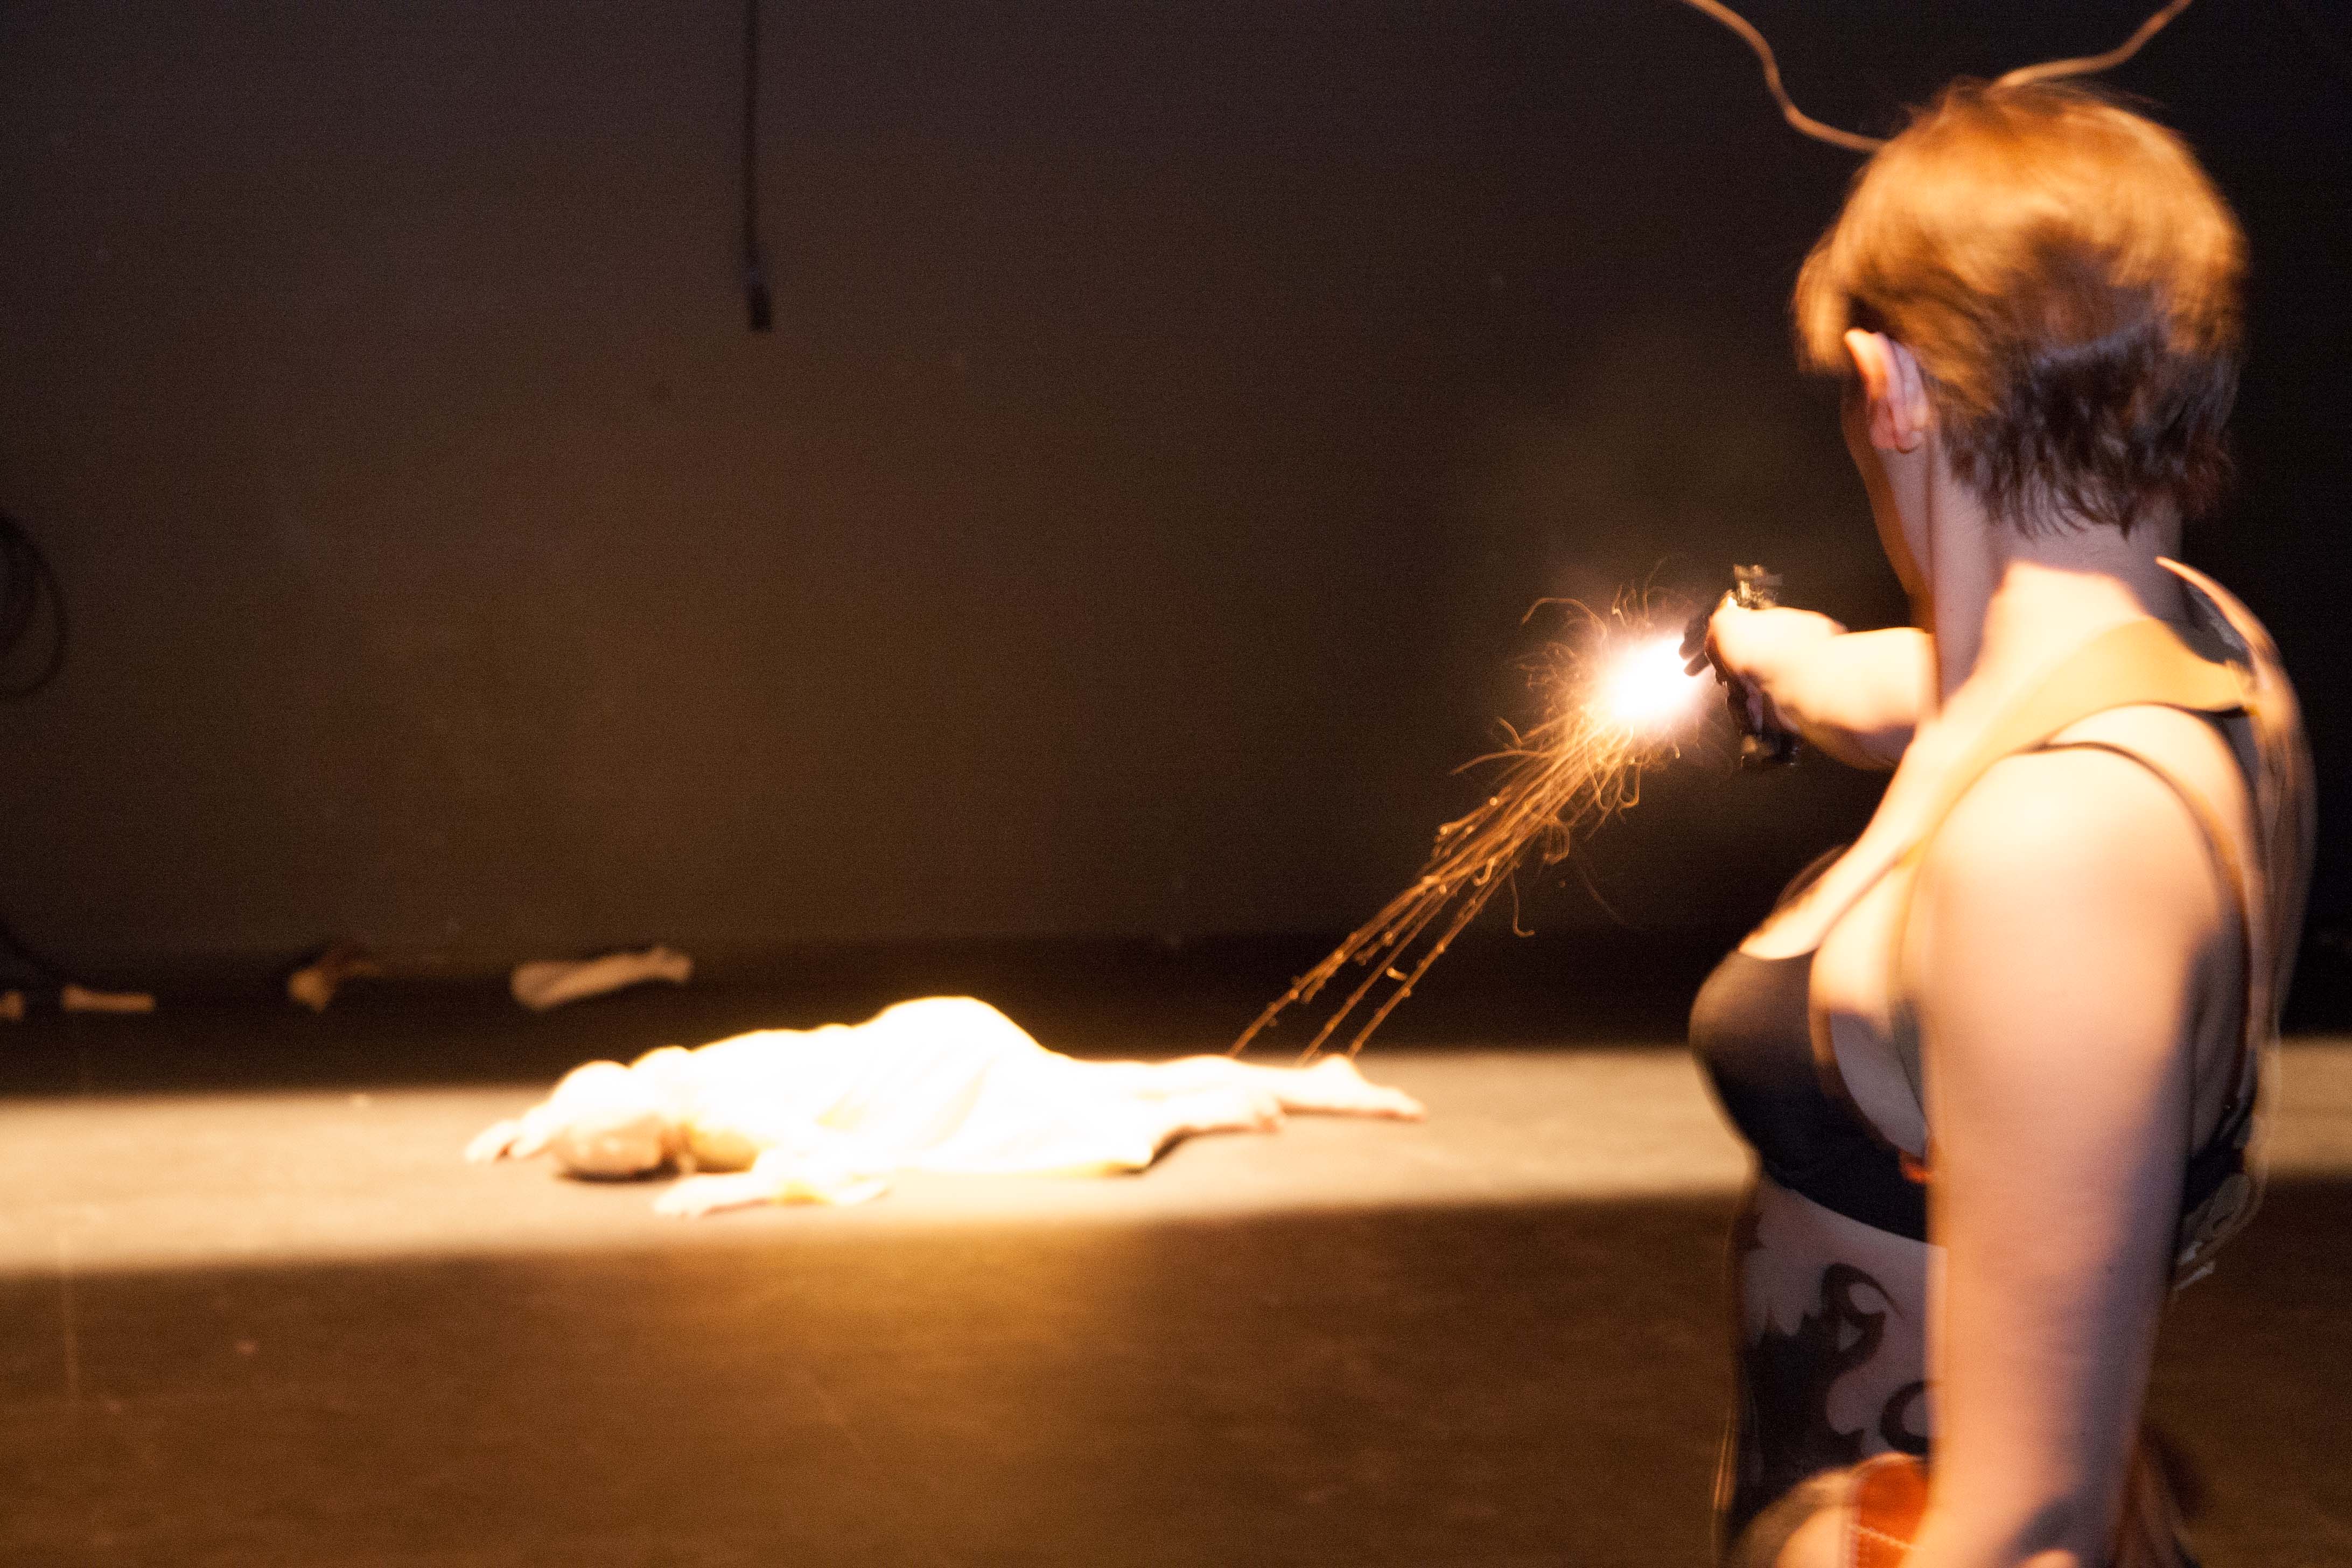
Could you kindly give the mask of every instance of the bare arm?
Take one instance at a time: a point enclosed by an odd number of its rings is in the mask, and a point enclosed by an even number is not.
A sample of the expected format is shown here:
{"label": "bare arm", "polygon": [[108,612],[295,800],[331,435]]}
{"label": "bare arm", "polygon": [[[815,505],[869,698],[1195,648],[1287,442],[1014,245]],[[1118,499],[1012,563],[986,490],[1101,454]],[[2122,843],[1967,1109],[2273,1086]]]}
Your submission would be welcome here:
{"label": "bare arm", "polygon": [[2093,1568],[2105,1563],[2168,1275],[2190,1114],[2187,1068],[2200,970],[2228,928],[2204,848],[2175,798],[2140,767],[2107,754],[2071,752],[2013,759],[1991,772],[1948,823],[1922,871],[1909,951],[1924,956],[1914,989],[1927,1067],[1934,1143],[1931,1224],[1944,1259],[1932,1306],[1930,1345],[1938,1447],[1929,1509],[1911,1568]]}
{"label": "bare arm", "polygon": [[1757,699],[1749,721],[1792,731],[1825,753],[1853,767],[1889,769],[1899,761],[1919,721],[1934,679],[1932,647],[1927,634],[1909,627],[1852,634],[1825,616],[1790,608],[1743,609],[1727,600],[1710,618],[1706,649],[1718,669],[1748,685]]}

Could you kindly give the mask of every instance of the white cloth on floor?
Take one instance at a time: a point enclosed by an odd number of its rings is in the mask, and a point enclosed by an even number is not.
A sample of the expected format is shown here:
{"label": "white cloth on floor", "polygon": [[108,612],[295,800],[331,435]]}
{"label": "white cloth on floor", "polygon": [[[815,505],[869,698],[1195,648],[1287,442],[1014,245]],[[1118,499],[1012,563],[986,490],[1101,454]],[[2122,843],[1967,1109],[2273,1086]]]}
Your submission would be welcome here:
{"label": "white cloth on floor", "polygon": [[1134,1114],[1127,1097],[1104,1094],[1100,1064],[1083,1064],[1047,1049],[993,1007],[974,999],[934,997],[897,1004],[862,1025],[749,1032],[689,1051],[669,1047],[641,1058],[631,1068],[661,1085],[669,1109],[685,1129],[686,1149],[699,1169],[742,1169],[762,1157],[807,1163],[813,1177],[880,1175],[895,1171],[998,1173],[1143,1169],[1157,1152],[1157,1130]]}

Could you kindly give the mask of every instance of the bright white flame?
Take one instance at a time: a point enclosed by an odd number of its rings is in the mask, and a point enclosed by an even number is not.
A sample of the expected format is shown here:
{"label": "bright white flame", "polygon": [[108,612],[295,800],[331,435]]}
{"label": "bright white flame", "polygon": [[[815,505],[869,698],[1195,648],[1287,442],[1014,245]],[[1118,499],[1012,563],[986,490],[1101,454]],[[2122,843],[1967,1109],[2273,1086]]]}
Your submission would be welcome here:
{"label": "bright white flame", "polygon": [[1659,729],[1679,718],[1704,689],[1704,681],[1686,673],[1677,637],[1666,636],[1635,644],[1616,656],[1603,678],[1603,698],[1608,714],[1614,721],[1629,729],[1645,731]]}

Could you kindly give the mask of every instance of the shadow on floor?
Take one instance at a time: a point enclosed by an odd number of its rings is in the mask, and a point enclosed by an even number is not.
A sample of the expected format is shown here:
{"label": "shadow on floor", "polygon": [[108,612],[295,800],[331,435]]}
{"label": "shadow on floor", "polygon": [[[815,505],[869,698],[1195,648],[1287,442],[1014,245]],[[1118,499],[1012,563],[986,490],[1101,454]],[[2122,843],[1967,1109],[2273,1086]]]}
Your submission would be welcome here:
{"label": "shadow on floor", "polygon": [[[28,1563],[1094,1564],[1693,1563],[1706,1553],[1705,1496],[1725,1386],[1717,1300],[1726,1214],[1719,1205],[1087,1227],[984,1226],[856,1244],[821,1240],[565,1257],[85,1278],[75,1282],[76,1364],[13,1344],[0,1455],[16,1502],[0,1526],[0,1558]],[[10,1321],[58,1321],[55,1280],[13,1283]]]}
{"label": "shadow on floor", "polygon": [[[1707,1559],[1706,1492],[1728,1384],[1722,1309],[1727,1203],[1710,1201],[1265,1216],[1106,1228],[997,1225],[854,1237],[841,1231],[626,1252],[15,1279],[0,1289],[15,1334],[0,1351],[0,1472],[10,1477],[0,1560],[50,1564],[972,1564],[1691,1565]],[[2352,1405],[2340,1396],[2352,1370],[2352,1184],[2286,1185],[2216,1276],[2184,1296],[2168,1333],[2154,1405],[2209,1474],[2208,1568],[2352,1562]]]}

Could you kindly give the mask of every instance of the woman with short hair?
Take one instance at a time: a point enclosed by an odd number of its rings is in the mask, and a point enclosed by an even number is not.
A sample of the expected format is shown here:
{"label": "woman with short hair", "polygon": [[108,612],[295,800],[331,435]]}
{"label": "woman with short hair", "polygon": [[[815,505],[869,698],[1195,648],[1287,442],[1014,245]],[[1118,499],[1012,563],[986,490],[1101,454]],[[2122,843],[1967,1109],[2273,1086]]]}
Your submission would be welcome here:
{"label": "woman with short hair", "polygon": [[1734,1237],[1739,1397],[1717,1489],[1722,1558],[1743,1568],[1880,1563],[1919,1568],[2087,1568],[2189,1562],[2142,1410],[2161,1306],[2252,1208],[2252,1112],[2300,922],[2312,834],[2308,769],[2294,699],[2261,625],[2212,582],[2174,563],[2183,523],[2215,505],[2228,473],[2224,431],[2242,349],[2242,235],[2189,151],[2170,132],[2079,87],[1958,84],[1872,158],[1801,274],[1793,309],[1804,363],[1845,378],[1843,424],[1885,551],[1913,603],[1912,628],[1857,634],[1801,610],[1718,608],[1706,650],[1756,723],[1792,731],[1841,761],[1895,770],[1864,834],[1808,871],[1699,993],[1691,1041],[1760,1167]]}

